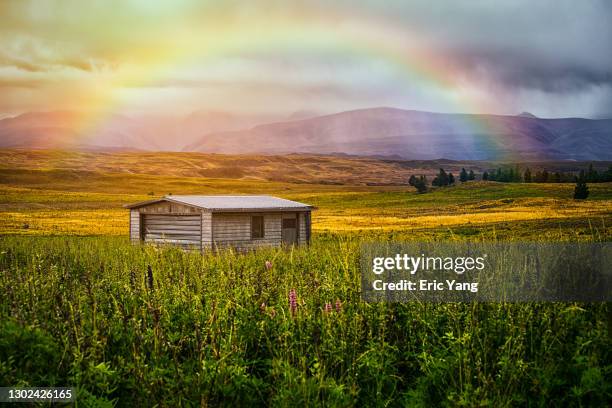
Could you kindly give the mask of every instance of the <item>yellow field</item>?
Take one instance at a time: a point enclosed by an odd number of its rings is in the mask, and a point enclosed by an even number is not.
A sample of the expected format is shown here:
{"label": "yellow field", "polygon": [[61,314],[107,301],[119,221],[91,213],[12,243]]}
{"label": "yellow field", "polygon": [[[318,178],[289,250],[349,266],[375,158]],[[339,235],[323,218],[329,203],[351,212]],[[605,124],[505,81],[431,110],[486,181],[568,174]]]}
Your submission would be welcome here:
{"label": "yellow field", "polygon": [[[303,184],[298,192],[283,188],[277,195],[314,204],[318,208],[313,214],[313,228],[315,232],[381,232],[398,231],[417,234],[465,234],[469,235],[497,233],[529,236],[559,229],[578,233],[594,228],[602,234],[608,234],[612,225],[612,200],[608,198],[610,185],[591,186],[593,199],[584,201],[554,197],[571,194],[572,185],[538,185],[539,196],[533,196],[532,185],[489,183],[468,183],[463,185],[419,195],[407,188],[397,188],[393,191],[359,187],[350,192],[345,185],[332,192],[329,186],[308,185],[308,192]],[[93,192],[70,192],[0,186],[0,233],[27,235],[128,235],[128,212],[121,206],[127,203],[150,199],[149,195]],[[259,182],[261,192],[270,193],[269,183]],[[204,188],[197,192],[203,194],[209,193],[209,189]],[[258,191],[252,182],[249,189]],[[490,199],[491,196],[508,198]]]}
{"label": "yellow field", "polygon": [[[608,235],[612,224],[612,183],[591,184],[589,200],[572,200],[573,184],[537,184],[470,182],[421,194],[405,184],[409,174],[434,172],[438,163],[404,163],[372,159],[322,156],[234,156],[169,153],[85,153],[46,151],[0,151],[0,234],[41,235],[128,235],[128,214],[122,205],[168,194],[268,194],[304,202],[318,207],[313,214],[314,232],[373,233],[399,233],[407,235],[445,236],[462,235],[501,235],[507,237],[531,237],[561,231],[566,234],[598,233]],[[455,168],[463,164],[453,163],[447,168]]]}

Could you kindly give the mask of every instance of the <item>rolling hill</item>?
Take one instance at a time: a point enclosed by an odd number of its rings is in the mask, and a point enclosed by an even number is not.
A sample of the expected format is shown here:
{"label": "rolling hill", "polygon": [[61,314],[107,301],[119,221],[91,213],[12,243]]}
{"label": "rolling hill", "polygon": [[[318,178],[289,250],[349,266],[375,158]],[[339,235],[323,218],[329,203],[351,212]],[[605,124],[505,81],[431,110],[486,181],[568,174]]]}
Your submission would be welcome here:
{"label": "rolling hill", "polygon": [[235,154],[279,154],[296,153],[319,154],[341,154],[420,160],[443,158],[457,160],[498,160],[511,159],[534,160],[612,160],[612,119],[597,120],[576,118],[543,119],[524,112],[517,116],[432,113],[391,108],[371,108],[318,116],[303,114],[292,115],[288,121],[268,123],[273,117],[234,115],[229,113],[198,111],[184,117],[145,116],[135,117],[113,115],[97,121],[85,121],[75,112],[28,113],[16,117],[0,120],[0,148],[26,148],[30,149],[53,148],[80,150],[100,149],[112,150],[183,151]]}

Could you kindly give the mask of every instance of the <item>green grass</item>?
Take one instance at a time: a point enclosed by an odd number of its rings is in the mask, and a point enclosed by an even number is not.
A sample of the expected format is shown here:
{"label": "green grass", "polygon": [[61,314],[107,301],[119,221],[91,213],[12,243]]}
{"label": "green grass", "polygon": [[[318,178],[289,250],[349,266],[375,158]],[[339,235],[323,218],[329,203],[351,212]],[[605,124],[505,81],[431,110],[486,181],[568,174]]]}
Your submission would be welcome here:
{"label": "green grass", "polygon": [[[71,385],[78,388],[78,401],[115,402],[118,406],[160,405],[171,406],[388,406],[605,406],[612,396],[610,339],[607,326],[608,306],[604,304],[367,304],[360,300],[357,254],[360,238],[331,234],[318,234],[310,247],[288,251],[268,249],[240,256],[228,251],[216,256],[131,246],[125,238],[59,238],[1,237],[0,270],[0,383],[15,385]],[[292,316],[287,297],[293,287],[297,293],[298,311]],[[324,313],[324,305],[340,301],[340,312]],[[271,271],[264,268],[266,259],[274,263]]]}
{"label": "green grass", "polygon": [[[215,155],[181,154],[117,154],[4,151],[0,172],[0,384],[22,386],[76,386],[81,406],[439,406],[607,406],[612,398],[612,366],[609,305],[556,303],[508,304],[369,304],[360,300],[359,243],[372,240],[483,241],[609,241],[612,234],[612,189],[610,184],[590,184],[591,196],[582,202],[571,199],[573,184],[514,184],[473,182],[420,195],[404,185],[368,186],[361,182],[402,182],[412,170],[395,163],[382,164],[376,160],[321,157],[241,157],[245,178],[231,179],[235,158]],[[151,198],[150,191],[155,194],[271,194],[315,205],[312,246],[289,250],[265,249],[243,256],[227,251],[215,256],[128,244],[128,213],[121,205]],[[287,302],[290,289],[296,289],[299,309],[293,316]],[[324,313],[325,303],[341,302],[340,312]],[[293,183],[278,177],[288,165],[294,174]],[[269,259],[275,265],[268,271],[264,265]]]}

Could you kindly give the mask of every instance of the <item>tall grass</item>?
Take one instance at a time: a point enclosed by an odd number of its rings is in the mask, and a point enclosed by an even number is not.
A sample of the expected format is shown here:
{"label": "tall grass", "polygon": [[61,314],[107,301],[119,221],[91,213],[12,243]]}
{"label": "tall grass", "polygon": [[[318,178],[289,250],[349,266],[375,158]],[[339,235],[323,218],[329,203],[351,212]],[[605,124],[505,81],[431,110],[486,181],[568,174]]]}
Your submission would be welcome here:
{"label": "tall grass", "polygon": [[[132,246],[123,238],[66,238],[0,237],[0,381],[2,385],[76,386],[80,405],[161,406],[460,406],[606,406],[612,396],[611,342],[607,326],[608,308],[606,304],[567,304],[561,303],[497,304],[369,304],[360,300],[358,259],[359,237],[320,233],[310,247],[288,250],[267,249],[241,256],[228,250],[218,255],[203,255],[172,249]],[[288,296],[293,289],[296,295],[294,312]]]}

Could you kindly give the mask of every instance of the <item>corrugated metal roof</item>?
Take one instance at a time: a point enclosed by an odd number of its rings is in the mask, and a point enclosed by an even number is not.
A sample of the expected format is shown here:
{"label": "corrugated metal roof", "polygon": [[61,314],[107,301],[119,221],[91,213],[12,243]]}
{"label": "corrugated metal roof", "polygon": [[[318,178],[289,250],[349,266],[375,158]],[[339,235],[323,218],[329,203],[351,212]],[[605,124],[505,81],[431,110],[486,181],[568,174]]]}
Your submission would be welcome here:
{"label": "corrugated metal roof", "polygon": [[134,208],[166,200],[185,204],[214,211],[237,211],[260,210],[305,210],[312,209],[312,206],[302,203],[271,196],[261,195],[236,195],[232,196],[222,195],[211,195],[207,196],[201,195],[170,195],[160,199],[147,201],[125,206],[128,208]]}

